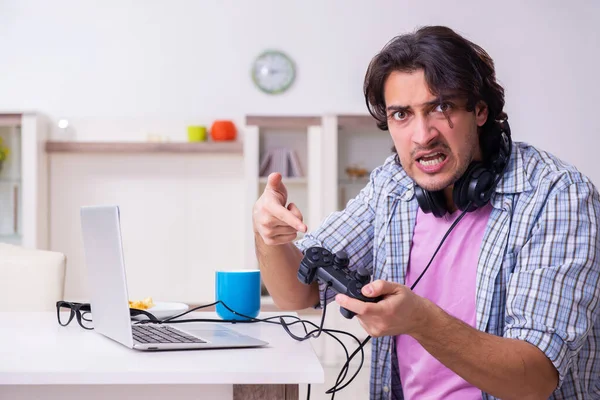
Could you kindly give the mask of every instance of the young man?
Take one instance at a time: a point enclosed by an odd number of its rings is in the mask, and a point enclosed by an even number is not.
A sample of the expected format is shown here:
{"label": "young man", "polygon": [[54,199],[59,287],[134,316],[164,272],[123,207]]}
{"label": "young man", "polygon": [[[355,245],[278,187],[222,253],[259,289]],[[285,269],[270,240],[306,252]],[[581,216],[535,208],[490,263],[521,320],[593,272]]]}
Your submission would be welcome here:
{"label": "young man", "polygon": [[[370,111],[381,129],[389,130],[397,152],[371,173],[370,182],[342,211],[333,213],[316,229],[294,244],[297,231],[307,232],[299,209],[289,201],[280,174],[271,174],[268,185],[253,210],[257,254],[265,284],[279,308],[298,310],[335,299],[342,306],[354,312],[364,329],[373,337],[371,399],[545,399],[600,398],[600,329],[598,320],[600,293],[600,256],[598,242],[600,211],[599,194],[588,178],[553,156],[524,143],[503,141],[510,136],[504,111],[504,91],[496,81],[493,62],[484,50],[445,27],[428,27],[394,38],[372,61],[365,77],[365,97]],[[367,303],[334,293],[322,285],[303,286],[296,276],[303,249],[318,245],[335,252],[343,249],[349,254],[351,268],[365,267],[373,272],[373,282],[361,290],[365,296],[384,296],[378,303]],[[444,236],[457,220],[435,257],[431,260]]]}

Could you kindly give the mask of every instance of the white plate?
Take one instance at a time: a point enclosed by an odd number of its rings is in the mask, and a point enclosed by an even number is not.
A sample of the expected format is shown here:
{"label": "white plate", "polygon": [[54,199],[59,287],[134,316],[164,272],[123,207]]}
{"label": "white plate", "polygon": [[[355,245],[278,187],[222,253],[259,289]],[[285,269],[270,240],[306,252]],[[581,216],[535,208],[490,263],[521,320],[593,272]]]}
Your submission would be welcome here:
{"label": "white plate", "polygon": [[[161,319],[168,318],[172,316],[177,315],[186,311],[190,308],[186,303],[171,302],[154,302],[154,306],[144,311],[152,313],[156,318]],[[131,318],[138,320],[147,319],[147,317],[143,315],[139,315]]]}

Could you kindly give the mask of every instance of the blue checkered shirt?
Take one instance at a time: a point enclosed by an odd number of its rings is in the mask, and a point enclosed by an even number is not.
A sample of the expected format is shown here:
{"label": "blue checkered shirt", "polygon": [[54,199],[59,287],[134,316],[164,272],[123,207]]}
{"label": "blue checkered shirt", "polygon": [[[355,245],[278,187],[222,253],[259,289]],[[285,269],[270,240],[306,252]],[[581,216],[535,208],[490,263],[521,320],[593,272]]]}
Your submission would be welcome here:
{"label": "blue checkered shirt", "polygon": [[[491,334],[524,340],[538,347],[551,361],[559,373],[559,385],[550,399],[600,399],[600,324],[598,320],[600,292],[600,259],[598,229],[600,222],[600,204],[598,192],[590,180],[576,169],[553,156],[525,143],[514,142],[509,163],[491,198],[493,209],[482,241],[477,268],[476,305],[476,328]],[[390,155],[383,165],[372,171],[368,185],[341,211],[334,212],[315,230],[296,243],[301,250],[318,245],[334,251],[344,250],[349,254],[351,268],[365,267],[372,272],[373,278],[404,283],[418,206],[414,193],[412,181]],[[397,366],[395,342],[391,336],[373,338],[372,349],[370,399],[403,399]],[[334,299],[335,293],[321,284],[321,306]],[[491,395],[482,392],[483,399],[494,399]]]}

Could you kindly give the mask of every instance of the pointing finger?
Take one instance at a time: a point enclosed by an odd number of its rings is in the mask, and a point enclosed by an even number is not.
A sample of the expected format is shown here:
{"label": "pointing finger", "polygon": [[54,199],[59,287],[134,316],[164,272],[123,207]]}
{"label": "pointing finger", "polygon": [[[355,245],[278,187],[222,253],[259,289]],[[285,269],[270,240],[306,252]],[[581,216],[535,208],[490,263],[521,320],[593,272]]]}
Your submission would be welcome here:
{"label": "pointing finger", "polygon": [[302,219],[297,217],[293,212],[282,206],[277,206],[273,211],[273,215],[281,221],[297,230],[297,231],[306,232],[306,226],[303,222]]}
{"label": "pointing finger", "polygon": [[[301,221],[303,221],[303,217],[302,214],[299,209],[294,203],[290,203],[287,207],[288,210]],[[307,231],[307,229],[306,225],[303,225],[303,229],[299,229],[300,231],[305,232]]]}

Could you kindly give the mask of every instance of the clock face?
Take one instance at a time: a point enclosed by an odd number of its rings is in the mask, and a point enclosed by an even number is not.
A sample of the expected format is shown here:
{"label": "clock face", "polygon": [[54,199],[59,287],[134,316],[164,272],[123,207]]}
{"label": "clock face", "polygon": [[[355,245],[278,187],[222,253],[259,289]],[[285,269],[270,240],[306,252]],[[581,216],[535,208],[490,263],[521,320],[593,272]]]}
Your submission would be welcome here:
{"label": "clock face", "polygon": [[253,81],[259,89],[268,94],[279,94],[285,92],[291,85],[295,78],[295,66],[292,60],[285,54],[279,51],[270,50],[263,53],[258,56],[254,62],[251,73]]}

